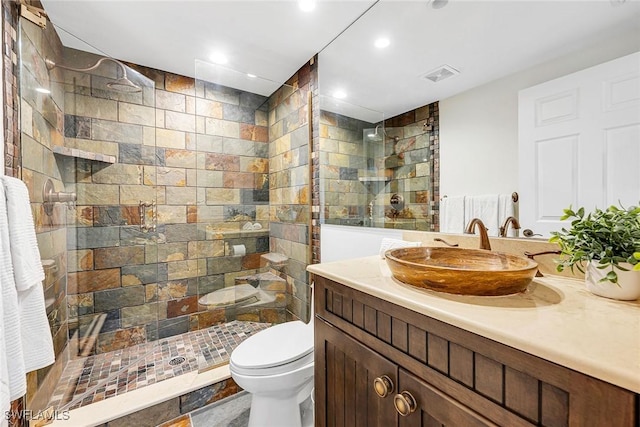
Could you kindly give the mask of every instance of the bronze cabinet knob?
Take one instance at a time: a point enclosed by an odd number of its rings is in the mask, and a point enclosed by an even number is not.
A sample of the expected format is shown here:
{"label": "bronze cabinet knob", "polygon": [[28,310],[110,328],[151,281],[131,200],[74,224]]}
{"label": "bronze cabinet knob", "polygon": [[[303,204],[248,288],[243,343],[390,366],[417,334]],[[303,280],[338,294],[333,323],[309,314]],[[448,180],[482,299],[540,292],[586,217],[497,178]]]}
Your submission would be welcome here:
{"label": "bronze cabinet knob", "polygon": [[416,410],[417,406],[415,398],[407,391],[404,391],[400,393],[395,395],[394,400],[394,405],[398,413],[403,416],[408,416]]}
{"label": "bronze cabinet knob", "polygon": [[374,389],[377,395],[383,398],[393,393],[394,389],[394,385],[391,379],[386,375],[382,375],[382,376],[375,378],[373,382]]}

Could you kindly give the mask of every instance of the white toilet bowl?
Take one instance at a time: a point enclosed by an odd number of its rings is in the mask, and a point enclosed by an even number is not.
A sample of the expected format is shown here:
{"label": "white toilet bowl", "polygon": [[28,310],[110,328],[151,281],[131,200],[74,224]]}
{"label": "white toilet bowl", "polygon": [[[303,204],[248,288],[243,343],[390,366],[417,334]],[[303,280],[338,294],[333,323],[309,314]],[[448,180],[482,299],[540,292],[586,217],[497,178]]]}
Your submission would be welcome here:
{"label": "white toilet bowl", "polygon": [[241,343],[231,354],[230,363],[231,374],[236,383],[252,395],[249,423],[248,427],[302,427],[302,417],[299,405],[308,399],[313,388],[313,323],[307,324],[297,321],[275,325],[258,333]]}

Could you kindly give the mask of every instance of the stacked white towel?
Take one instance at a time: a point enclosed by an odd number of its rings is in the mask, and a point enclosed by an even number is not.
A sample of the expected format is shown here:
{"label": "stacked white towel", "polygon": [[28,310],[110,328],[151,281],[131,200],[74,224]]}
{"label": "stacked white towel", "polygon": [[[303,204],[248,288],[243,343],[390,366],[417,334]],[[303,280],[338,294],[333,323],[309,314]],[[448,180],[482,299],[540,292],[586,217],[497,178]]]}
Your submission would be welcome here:
{"label": "stacked white towel", "polygon": [[[8,386],[8,397],[4,395],[0,396],[3,403],[7,400],[15,400],[26,393],[26,372],[24,362],[18,304],[18,297],[13,272],[9,239],[9,229],[4,186],[0,184],[0,283],[3,313],[2,324],[4,335],[5,359],[8,376],[2,378]],[[4,384],[0,392],[7,393]],[[0,366],[0,371],[6,368]],[[8,410],[3,405],[2,410]]]}
{"label": "stacked white towel", "polygon": [[385,253],[387,250],[401,248],[412,247],[416,247],[421,246],[421,242],[415,242],[389,238],[383,238],[381,244],[379,253],[381,258],[384,259],[385,257]]}
{"label": "stacked white towel", "polygon": [[1,268],[0,284],[2,288],[5,346],[9,376],[9,387],[11,400],[18,398],[26,392],[26,373],[52,364],[55,359],[51,334],[46,312],[42,282],[44,275],[37,243],[27,187],[22,181],[11,177],[1,176],[0,212]]}

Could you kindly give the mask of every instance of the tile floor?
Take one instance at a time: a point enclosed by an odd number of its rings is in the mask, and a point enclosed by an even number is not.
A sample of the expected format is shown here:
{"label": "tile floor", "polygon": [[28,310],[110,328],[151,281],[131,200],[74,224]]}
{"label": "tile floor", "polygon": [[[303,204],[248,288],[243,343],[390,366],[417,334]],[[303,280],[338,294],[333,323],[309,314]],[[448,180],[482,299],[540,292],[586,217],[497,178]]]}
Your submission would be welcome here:
{"label": "tile floor", "polygon": [[[190,413],[164,423],[157,427],[247,427],[249,419],[251,403],[251,395],[245,391],[243,391],[219,401],[196,410]],[[302,425],[306,427],[314,426],[314,402],[309,398],[301,405],[302,417]]]}
{"label": "tile floor", "polygon": [[251,335],[270,326],[266,323],[233,321],[228,323],[180,335],[111,352],[74,360],[68,363],[48,406],[60,409],[73,409],[116,396],[154,383],[199,369],[204,369],[227,362],[233,349]]}
{"label": "tile floor", "polygon": [[210,405],[193,412],[191,415],[191,427],[208,427],[212,426],[229,427],[245,427],[248,425],[251,400],[251,395],[246,392],[242,392],[221,401],[217,404]]}

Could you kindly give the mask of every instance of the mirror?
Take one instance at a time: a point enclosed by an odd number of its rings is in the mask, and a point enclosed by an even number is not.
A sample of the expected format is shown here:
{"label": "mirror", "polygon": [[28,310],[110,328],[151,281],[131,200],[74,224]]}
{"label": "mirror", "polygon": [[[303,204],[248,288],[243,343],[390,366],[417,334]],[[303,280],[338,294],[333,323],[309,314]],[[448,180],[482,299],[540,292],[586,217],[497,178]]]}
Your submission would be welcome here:
{"label": "mirror", "polygon": [[[340,110],[330,105],[332,101],[321,101],[321,110],[336,113],[346,110],[345,116],[368,123],[368,130],[374,129],[384,118],[397,117],[437,101],[439,130],[435,135],[439,140],[439,174],[430,175],[429,187],[436,190],[427,195],[431,204],[437,205],[441,196],[450,195],[510,194],[518,191],[518,91],[640,50],[640,2],[605,0],[601,1],[518,2],[490,1],[433,1],[427,2],[379,1],[319,54],[320,94],[330,100],[336,91],[342,91],[346,96],[341,103],[352,105],[350,109]],[[377,48],[374,43],[383,38],[389,39],[388,47]],[[394,191],[388,187],[384,195],[389,199]],[[366,133],[360,140],[366,142]]]}

